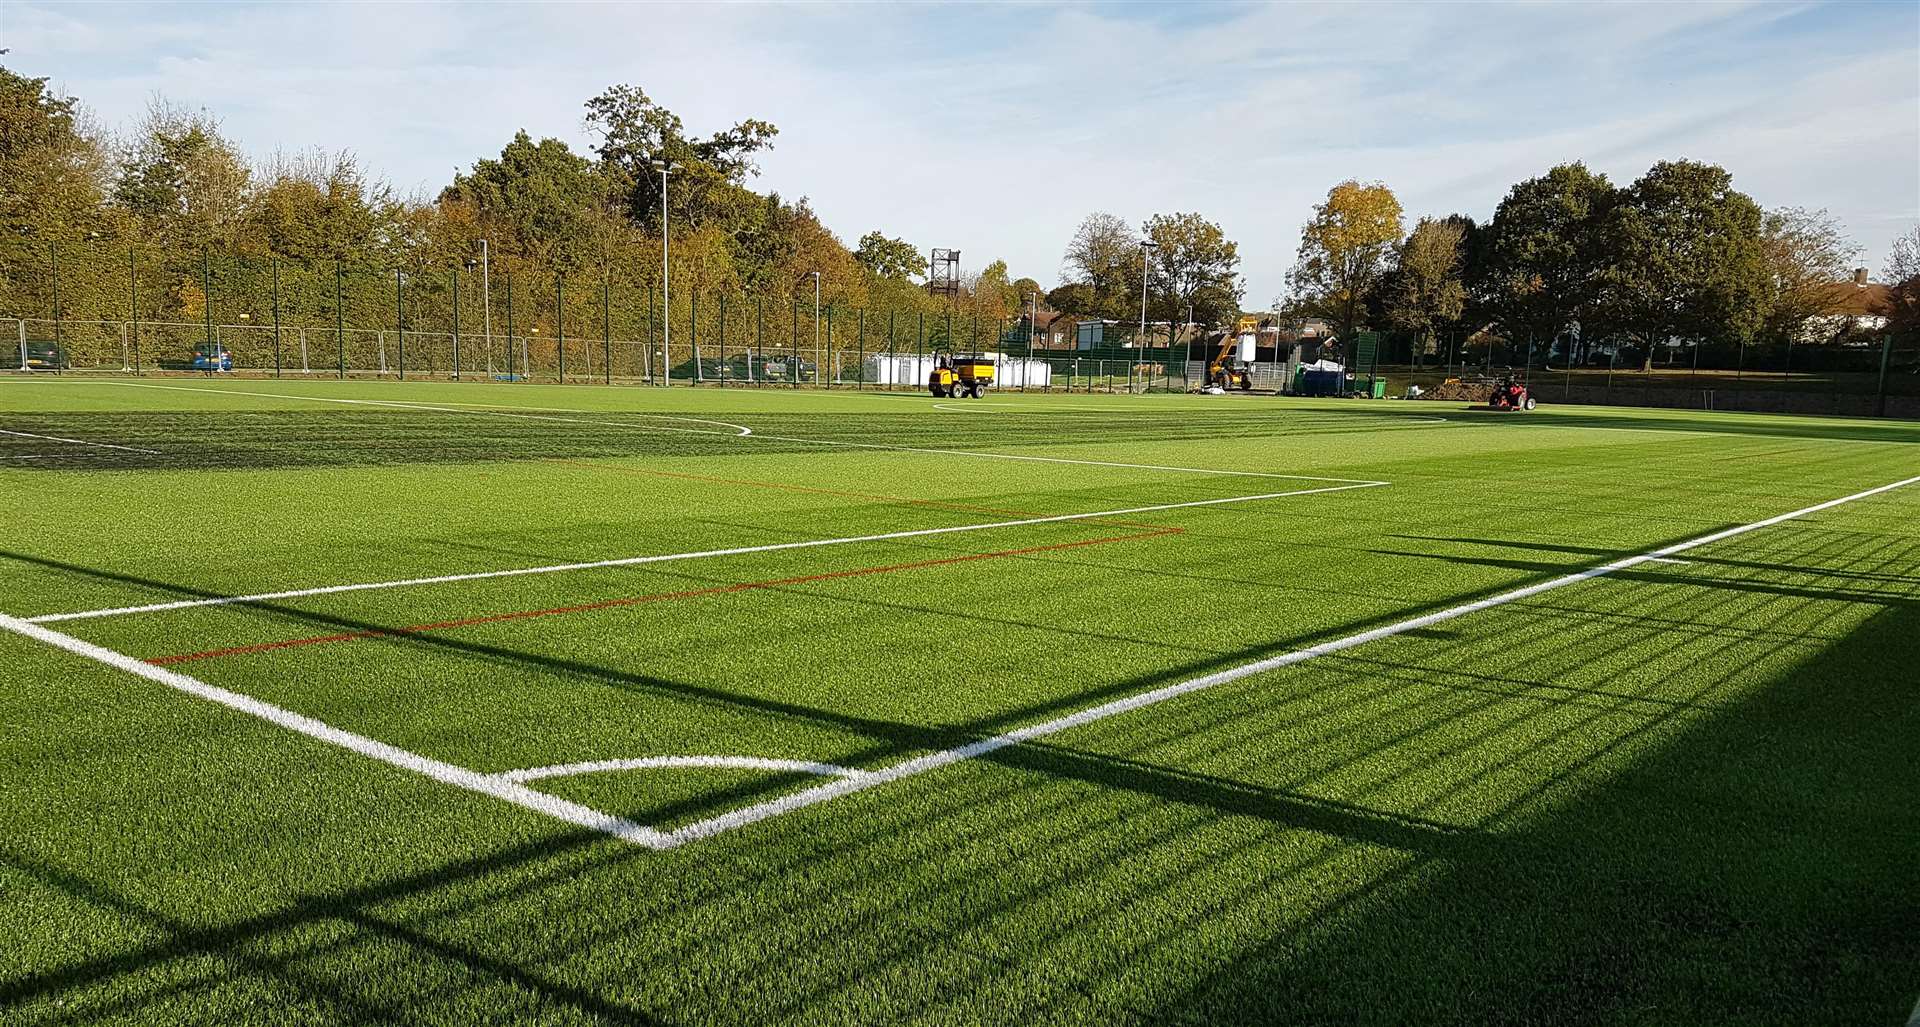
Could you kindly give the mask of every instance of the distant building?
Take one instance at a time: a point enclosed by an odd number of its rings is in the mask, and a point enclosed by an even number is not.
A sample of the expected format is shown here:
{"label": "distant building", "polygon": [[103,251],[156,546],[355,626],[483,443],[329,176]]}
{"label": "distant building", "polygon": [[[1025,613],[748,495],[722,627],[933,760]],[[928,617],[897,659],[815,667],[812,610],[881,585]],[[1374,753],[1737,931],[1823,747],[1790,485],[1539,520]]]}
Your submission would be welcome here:
{"label": "distant building", "polygon": [[1827,288],[1832,301],[1831,312],[1810,318],[1802,330],[1799,341],[1811,343],[1829,341],[1849,331],[1864,332],[1877,332],[1887,327],[1892,307],[1891,288],[1885,284],[1870,282],[1866,268],[1858,268],[1850,281],[1834,283]]}

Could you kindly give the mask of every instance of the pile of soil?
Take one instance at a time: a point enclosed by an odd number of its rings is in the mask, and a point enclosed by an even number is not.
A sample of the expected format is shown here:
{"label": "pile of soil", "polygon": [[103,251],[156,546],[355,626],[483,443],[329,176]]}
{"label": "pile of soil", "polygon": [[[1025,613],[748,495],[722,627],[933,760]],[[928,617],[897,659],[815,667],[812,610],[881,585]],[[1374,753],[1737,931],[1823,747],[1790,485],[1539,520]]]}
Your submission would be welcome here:
{"label": "pile of soil", "polygon": [[1482,384],[1455,382],[1436,385],[1423,392],[1419,399],[1450,401],[1463,401],[1478,404],[1486,404],[1490,399],[1494,387],[1490,384]]}

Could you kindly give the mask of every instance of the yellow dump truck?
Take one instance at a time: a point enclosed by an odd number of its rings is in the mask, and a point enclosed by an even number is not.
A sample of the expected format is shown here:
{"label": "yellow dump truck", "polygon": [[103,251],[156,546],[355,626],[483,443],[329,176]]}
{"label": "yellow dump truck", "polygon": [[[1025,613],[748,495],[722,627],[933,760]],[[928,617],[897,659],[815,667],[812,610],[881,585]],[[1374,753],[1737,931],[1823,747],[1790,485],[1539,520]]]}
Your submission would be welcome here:
{"label": "yellow dump truck", "polygon": [[937,398],[960,397],[982,398],[984,389],[993,384],[996,363],[991,356],[941,356],[927,379],[929,391]]}

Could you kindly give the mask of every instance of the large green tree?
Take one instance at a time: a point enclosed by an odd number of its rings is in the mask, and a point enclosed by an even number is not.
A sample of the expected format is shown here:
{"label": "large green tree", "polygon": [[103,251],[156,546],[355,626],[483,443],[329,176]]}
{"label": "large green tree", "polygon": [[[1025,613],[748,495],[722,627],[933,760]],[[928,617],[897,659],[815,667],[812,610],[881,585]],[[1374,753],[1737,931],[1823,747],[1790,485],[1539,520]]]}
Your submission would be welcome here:
{"label": "large green tree", "polygon": [[767,122],[750,118],[704,138],[689,137],[680,118],[634,85],[615,85],[586,102],[588,128],[598,136],[597,156],[620,175],[629,215],[635,224],[658,228],[662,209],[661,176],[654,166],[657,161],[680,164],[669,185],[669,215],[685,227],[697,229],[720,214],[733,197],[728,187],[738,187],[758,172],[757,155],[772,146],[778,128]]}
{"label": "large green tree", "polygon": [[1149,292],[1167,323],[1169,343],[1175,338],[1174,322],[1184,322],[1190,309],[1196,323],[1211,325],[1226,323],[1238,313],[1245,287],[1238,273],[1240,259],[1235,241],[1228,239],[1220,226],[1196,213],[1178,213],[1153,217],[1143,225],[1142,234],[1153,246],[1150,252],[1152,273]]}
{"label": "large green tree", "polygon": [[1543,175],[1512,186],[1485,230],[1484,263],[1478,280],[1488,313],[1497,327],[1510,339],[1528,339],[1550,344],[1578,324],[1590,330],[1601,285],[1612,255],[1607,252],[1603,227],[1620,194],[1605,177],[1578,162],[1556,166]]}
{"label": "large green tree", "polygon": [[1369,302],[1390,270],[1395,249],[1403,235],[1401,205],[1390,189],[1380,182],[1365,184],[1350,180],[1331,188],[1326,200],[1314,208],[1314,216],[1303,229],[1296,264],[1289,275],[1290,306],[1298,313],[1323,318],[1335,326],[1342,347],[1350,354],[1352,336],[1363,322]]}
{"label": "large green tree", "polygon": [[861,237],[854,255],[855,259],[872,274],[879,277],[910,281],[926,275],[927,259],[919,248],[903,239],[889,237],[876,229]]}
{"label": "large green tree", "polygon": [[1657,164],[1629,187],[1608,218],[1606,241],[1611,261],[1605,275],[1606,307],[1620,328],[1646,346],[1645,366],[1651,367],[1653,349],[1674,340],[1743,342],[1752,338],[1765,317],[1769,288],[1759,205],[1732,187],[1731,174],[1716,165],[1682,160]]}
{"label": "large green tree", "polygon": [[1418,340],[1413,352],[1416,366],[1440,327],[1455,322],[1464,311],[1467,294],[1464,279],[1466,226],[1456,219],[1421,219],[1400,247],[1388,307],[1388,318],[1395,326],[1413,332]]}
{"label": "large green tree", "polygon": [[1077,316],[1121,320],[1138,312],[1142,266],[1140,239],[1122,219],[1108,213],[1097,212],[1087,216],[1078,227],[1066,250],[1061,271],[1062,281],[1083,284],[1086,289],[1060,293],[1060,301],[1073,303],[1071,307],[1055,307]]}
{"label": "large green tree", "polygon": [[561,140],[549,138],[534,142],[524,130],[516,133],[497,158],[479,160],[442,192],[442,201],[470,205],[497,240],[490,241],[504,253],[525,256],[562,271],[573,271],[600,259],[609,200],[616,187],[605,169],[586,157],[575,153]]}

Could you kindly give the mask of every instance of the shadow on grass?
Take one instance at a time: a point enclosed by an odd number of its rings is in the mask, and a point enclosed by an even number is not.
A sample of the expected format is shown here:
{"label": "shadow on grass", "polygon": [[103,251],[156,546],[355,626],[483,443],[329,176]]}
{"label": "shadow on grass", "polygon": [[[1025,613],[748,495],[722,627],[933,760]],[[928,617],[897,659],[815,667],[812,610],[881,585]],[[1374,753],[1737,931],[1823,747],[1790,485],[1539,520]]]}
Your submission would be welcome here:
{"label": "shadow on grass", "polygon": [[1526,1023],[1898,1023],[1912,1006],[1920,957],[1920,896],[1912,877],[1920,858],[1920,777],[1913,751],[1920,734],[1920,694],[1914,675],[1920,603],[1889,603],[1846,639],[1786,672],[1770,688],[1689,726],[1659,749],[1552,814],[1502,830],[1503,843],[1454,857],[1427,860],[1303,955],[1291,934],[1235,960],[1148,1017],[1159,1022]]}
{"label": "shadow on grass", "polygon": [[[463,966],[474,981],[503,981],[547,1004],[607,1023],[648,1023],[647,965],[579,966],[566,959],[647,931],[646,960],[700,966],[747,946],[758,983],[717,985],[699,995],[728,1006],[678,1006],[697,1019],[747,1022],[771,1009],[813,1014],[863,978],[900,987],[944,973],[937,996],[1045,983],[1062,970],[1045,964],[1051,935],[1027,935],[1028,948],[978,944],[978,927],[1060,904],[1050,929],[1117,945],[1112,930],[1149,931],[1132,959],[1178,970],[1186,990],[1131,1003],[1076,989],[1077,1006],[963,1006],[958,1019],[1184,1022],[1552,1022],[1633,1019],[1664,1021],[1872,1022],[1918,954],[1902,927],[1920,911],[1906,888],[1915,824],[1910,742],[1918,725],[1911,678],[1915,608],[1876,599],[1884,613],[1756,699],[1730,705],[1700,701],[1731,672],[1721,659],[1704,674],[1709,686],[1655,714],[1697,721],[1675,744],[1620,771],[1563,811],[1489,831],[1401,809],[1374,808],[1135,756],[1076,751],[1050,741],[1002,750],[994,760],[1032,775],[1091,785],[1026,803],[1021,779],[926,780],[916,792],[964,796],[929,823],[912,810],[868,802],[870,821],[813,848],[785,833],[783,846],[703,849],[698,866],[723,866],[750,895],[735,924],[687,920],[688,911],[733,897],[667,877],[557,949],[516,946],[511,894],[559,892],[602,869],[669,865],[691,876],[696,860],[636,850],[561,829],[545,840],[352,889],[295,898],[283,909],[208,928],[122,909],[168,933],[165,941],[0,983],[0,1003],[54,997],[119,977],[150,987],[198,956],[230,959],[324,996],[345,983],[304,965],[301,930],[330,921],[391,940],[421,964]],[[1394,848],[1410,859],[1316,905],[1308,928],[1295,923],[1234,960],[1190,940],[1212,928],[1207,919],[1144,926],[1120,916],[1126,905],[1180,888],[1189,828],[1177,822],[1146,832],[1073,819],[1072,806],[1112,791],[1197,809],[1209,820],[1245,817],[1264,825],[1211,859],[1254,858],[1287,831],[1329,835],[1340,849]],[[1464,762],[1463,790],[1513,756],[1477,744],[1525,727],[1551,700],[1494,708],[1492,700],[1529,689],[1521,674],[1566,628],[1543,622],[1497,638],[1436,640],[1467,647],[1490,714],[1461,733],[1423,740],[1449,713],[1396,699],[1420,682],[1396,683],[1363,662],[1330,658],[1322,684],[1348,676],[1395,700],[1395,724],[1308,773],[1308,781],[1381,754]],[[486,658],[518,661],[654,694],[690,696],[862,731],[885,753],[993,731],[999,724],[1219,666],[1211,660],[950,730],[860,718],[443,638],[408,640]],[[1265,702],[1187,708],[1176,736],[1201,741],[1178,759],[1202,766],[1235,753],[1249,730],[1328,717],[1328,731],[1352,735],[1370,718],[1303,712]],[[995,802],[1007,841],[943,873],[938,849],[889,849],[884,840],[937,831],[955,849],[972,841],[976,805]],[[1223,920],[1295,883],[1320,864],[1290,860],[1273,875],[1228,878],[1211,908]],[[1703,595],[1666,596],[1656,613],[1796,605],[1791,596],[1726,589],[1693,578]],[[12,864],[83,901],[114,904],[99,886],[13,847]],[[857,958],[792,926],[809,919],[885,937]],[[344,1015],[413,1019],[418,1010],[341,994],[330,1003]],[[1526,736],[1545,746],[1617,710],[1579,708],[1578,719]],[[465,943],[449,909],[487,919],[505,906],[499,930]],[[1606,754],[1613,743],[1600,731],[1539,788]],[[882,911],[846,918],[881,886],[900,888]],[[1786,647],[1789,635],[1713,637],[1716,654],[1757,638]],[[1671,621],[1654,616],[1631,630],[1658,639]],[[278,613],[357,630],[355,622],[291,610]],[[1039,827],[1059,815],[1074,829],[1058,838]],[[1276,644],[1229,655],[1233,663],[1286,647]],[[1031,865],[1066,863],[1060,874],[1027,875]],[[1080,847],[1098,850],[1089,864],[1074,863]]]}
{"label": "shadow on grass", "polygon": [[[1301,638],[1253,645],[1002,711],[994,716],[948,727],[916,724],[738,693],[700,684],[425,632],[384,636],[379,641],[537,669],[625,691],[667,696],[815,724],[872,739],[876,744],[842,759],[852,766],[866,766],[924,752],[954,747],[1057,715],[1303,647],[1324,638],[1338,637],[1375,626],[1385,618],[1332,627]],[[1288,811],[1311,818],[1318,830],[1370,840],[1394,847],[1418,847],[1418,839],[1377,816],[1354,814],[1311,803],[1288,804],[1287,797],[1244,790],[1223,791],[1186,778],[1136,767],[1117,772],[1096,764],[1070,774],[1063,750],[1053,750],[1041,765],[1029,765],[1046,751],[1015,746],[982,756],[982,760],[1088,780],[1224,810],[1239,809],[1249,815],[1274,817]],[[771,795],[786,779],[770,775],[694,799],[653,807],[648,815],[675,822]],[[214,598],[217,593],[27,554],[0,551],[0,557],[84,576],[144,587],[183,597]],[[269,600],[238,605],[343,632],[380,632],[387,626],[357,619],[296,609]],[[1459,601],[1454,599],[1394,614],[1392,620],[1414,615]]]}

